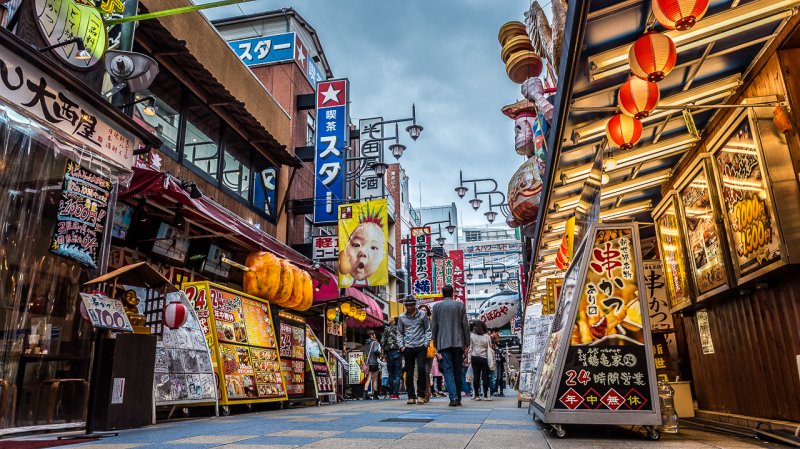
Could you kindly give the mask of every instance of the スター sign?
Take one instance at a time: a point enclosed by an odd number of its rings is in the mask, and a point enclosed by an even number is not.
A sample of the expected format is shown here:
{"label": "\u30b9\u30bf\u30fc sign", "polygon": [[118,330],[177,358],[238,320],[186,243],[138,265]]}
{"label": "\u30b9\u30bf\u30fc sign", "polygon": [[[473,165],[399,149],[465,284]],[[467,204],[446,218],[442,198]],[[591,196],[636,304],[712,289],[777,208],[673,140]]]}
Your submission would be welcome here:
{"label": "\u30b9\u30bf\u30fc sign", "polygon": [[17,105],[27,113],[36,117],[45,123],[65,133],[74,139],[117,163],[126,169],[132,167],[135,138],[112,127],[107,119],[64,86],[54,80],[7,48],[0,45],[0,67],[5,67],[0,78],[0,96],[12,104]]}
{"label": "\u30b9\u30bf\u30fc sign", "polygon": [[107,222],[108,204],[112,188],[110,179],[92,172],[69,160],[66,165],[66,171],[62,185],[62,191],[50,246],[50,252],[68,258],[92,268],[97,268],[100,248]]}
{"label": "\u30b9\u30bf\u30fc sign", "polygon": [[321,82],[316,97],[317,119],[318,125],[316,143],[315,166],[314,222],[317,224],[338,222],[338,207],[345,197],[345,149],[348,145],[349,139],[348,117],[349,91],[349,81],[344,79]]}
{"label": "\u30b9\u30bf\u30fc sign", "polygon": [[661,422],[648,315],[642,301],[646,298],[641,268],[638,229],[635,225],[600,225],[589,233],[565,279],[537,385],[533,410],[545,423],[558,424],[583,423],[633,425],[657,425]]}
{"label": "\u30b9\u30bf\u30fc sign", "polygon": [[254,67],[290,61],[294,60],[302,70],[312,87],[316,87],[319,82],[324,80],[325,76],[323,72],[310,56],[308,51],[296,33],[291,32],[230,41],[229,45],[243,63],[249,67]]}

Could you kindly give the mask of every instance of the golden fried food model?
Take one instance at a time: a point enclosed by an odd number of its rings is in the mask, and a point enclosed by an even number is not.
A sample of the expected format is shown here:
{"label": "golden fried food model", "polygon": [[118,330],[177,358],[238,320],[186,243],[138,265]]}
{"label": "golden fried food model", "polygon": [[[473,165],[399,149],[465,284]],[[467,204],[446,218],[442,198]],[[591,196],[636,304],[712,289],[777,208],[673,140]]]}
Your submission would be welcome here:
{"label": "golden fried food model", "polygon": [[257,252],[249,255],[246,260],[246,265],[249,270],[244,273],[244,292],[269,301],[279,306],[302,311],[310,308],[313,303],[313,284],[310,276],[307,272],[268,252]]}

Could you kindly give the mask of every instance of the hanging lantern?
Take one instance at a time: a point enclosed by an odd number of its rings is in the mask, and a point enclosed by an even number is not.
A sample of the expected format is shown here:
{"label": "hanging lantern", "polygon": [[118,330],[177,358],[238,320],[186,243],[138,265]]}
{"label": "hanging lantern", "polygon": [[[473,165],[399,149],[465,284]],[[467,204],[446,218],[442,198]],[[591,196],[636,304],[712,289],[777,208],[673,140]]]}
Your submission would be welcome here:
{"label": "hanging lantern", "polygon": [[601,185],[606,185],[610,182],[610,178],[608,174],[607,173],[603,173],[601,176]]}
{"label": "hanging lantern", "polygon": [[340,305],[341,312],[345,315],[349,315],[349,312],[352,307],[350,303],[349,302],[345,302]]}
{"label": "hanging lantern", "polygon": [[677,51],[674,43],[668,36],[653,31],[649,31],[639,38],[631,47],[629,51],[629,58],[630,68],[634,75],[640,78],[653,82],[661,81],[674,67],[677,59]]}
{"label": "hanging lantern", "polygon": [[174,299],[165,306],[163,318],[163,324],[172,329],[178,329],[186,322],[188,315],[187,307],[178,299]]}
{"label": "hanging lantern", "polygon": [[621,87],[618,94],[618,104],[622,113],[637,119],[641,119],[648,116],[652,110],[656,108],[660,99],[660,93],[658,85],[656,83],[644,80],[637,77],[630,77]]}
{"label": "hanging lantern", "polygon": [[785,134],[791,132],[792,128],[791,122],[784,109],[782,106],[778,105],[773,111],[773,121],[780,131]]}
{"label": "hanging lantern", "polygon": [[622,150],[629,149],[638,142],[642,134],[642,124],[638,119],[622,114],[617,114],[609,120],[606,127],[606,132],[609,142],[614,144]]}
{"label": "hanging lantern", "polygon": [[705,14],[709,6],[710,0],[652,0],[653,12],[657,21],[666,28],[684,31],[693,27],[697,21],[701,19]]}
{"label": "hanging lantern", "polygon": [[326,313],[326,316],[328,320],[332,321],[336,318],[338,311],[337,313],[337,309],[333,308],[334,309],[328,309]]}

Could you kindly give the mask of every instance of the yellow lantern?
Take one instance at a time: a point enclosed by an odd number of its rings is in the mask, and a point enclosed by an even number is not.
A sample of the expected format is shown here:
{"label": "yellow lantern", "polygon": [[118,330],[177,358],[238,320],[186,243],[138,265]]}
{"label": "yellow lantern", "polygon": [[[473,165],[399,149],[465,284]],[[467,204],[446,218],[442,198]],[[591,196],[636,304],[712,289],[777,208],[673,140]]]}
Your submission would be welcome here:
{"label": "yellow lantern", "polygon": [[353,317],[358,313],[358,309],[355,307],[351,305],[347,311],[348,312],[345,312],[347,316],[352,317]]}
{"label": "yellow lantern", "polygon": [[366,311],[365,310],[361,310],[359,317],[359,321],[364,321],[366,319],[367,315]]}
{"label": "yellow lantern", "polygon": [[348,302],[343,302],[340,307],[343,314],[347,315],[351,315],[349,313],[352,308],[353,308],[351,304]]}
{"label": "yellow lantern", "polygon": [[335,319],[337,314],[337,309],[328,309],[326,313],[326,317],[331,321]]}

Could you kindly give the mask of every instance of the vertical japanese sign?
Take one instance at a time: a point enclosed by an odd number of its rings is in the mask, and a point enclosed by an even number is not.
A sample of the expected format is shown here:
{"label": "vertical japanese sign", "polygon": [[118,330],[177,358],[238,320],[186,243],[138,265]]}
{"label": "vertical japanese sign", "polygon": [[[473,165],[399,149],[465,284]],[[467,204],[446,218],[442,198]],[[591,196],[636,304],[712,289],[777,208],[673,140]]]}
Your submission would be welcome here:
{"label": "vertical japanese sign", "polygon": [[646,299],[649,311],[650,325],[653,337],[654,362],[658,378],[665,381],[674,380],[677,369],[674,362],[677,358],[677,347],[674,332],[674,324],[667,295],[666,284],[662,269],[663,265],[660,260],[643,261],[642,266]]}
{"label": "vertical japanese sign", "polygon": [[85,69],[94,65],[103,57],[108,45],[108,37],[101,13],[95,6],[94,2],[86,0],[36,0],[35,5],[38,25],[41,32],[48,45],[55,45],[69,40],[75,37],[82,37],[87,52],[92,56],[86,60],[79,57],[79,49],[76,43],[68,44],[53,50],[60,57],[72,66]]}
{"label": "vertical japanese sign", "polygon": [[417,228],[411,228],[411,272],[412,294],[418,298],[430,298],[433,292],[433,276],[432,261],[430,256],[431,244],[431,232],[430,227],[419,227]]}
{"label": "vertical japanese sign", "polygon": [[314,218],[314,223],[336,223],[338,218],[337,211],[345,195],[345,148],[349,142],[349,113],[348,109],[349,99],[349,82],[346,78],[321,82],[318,86],[316,106],[318,129],[317,128],[315,163]]}
{"label": "vertical japanese sign", "polygon": [[[359,120],[361,155],[363,157],[375,158],[376,162],[384,148],[381,140],[375,140],[383,138],[383,126],[373,126],[382,121],[382,117],[371,118]],[[382,188],[383,184],[383,180],[376,175],[375,170],[371,168],[371,162],[365,160],[366,166],[358,181],[358,198],[365,199],[376,197],[381,197],[384,193]]]}
{"label": "vertical japanese sign", "polygon": [[701,343],[702,351],[706,355],[715,353],[709,320],[707,310],[700,310],[696,312],[696,321]]}
{"label": "vertical japanese sign", "polygon": [[339,206],[338,238],[339,256],[339,288],[383,286],[388,284],[388,199],[380,199]]}
{"label": "vertical japanese sign", "polygon": [[448,258],[434,258],[434,277],[435,281],[432,294],[440,298],[442,289],[446,285],[453,285],[453,261]]}
{"label": "vertical japanese sign", "polygon": [[55,226],[50,245],[50,252],[68,258],[94,269],[98,267],[99,251],[106,225],[108,212],[108,203],[112,188],[110,179],[87,170],[71,160],[67,161]]}
{"label": "vertical japanese sign", "polygon": [[450,250],[449,256],[453,266],[453,280],[452,284],[454,291],[454,299],[461,301],[466,305],[467,298],[466,291],[466,286],[464,268],[464,250]]}

